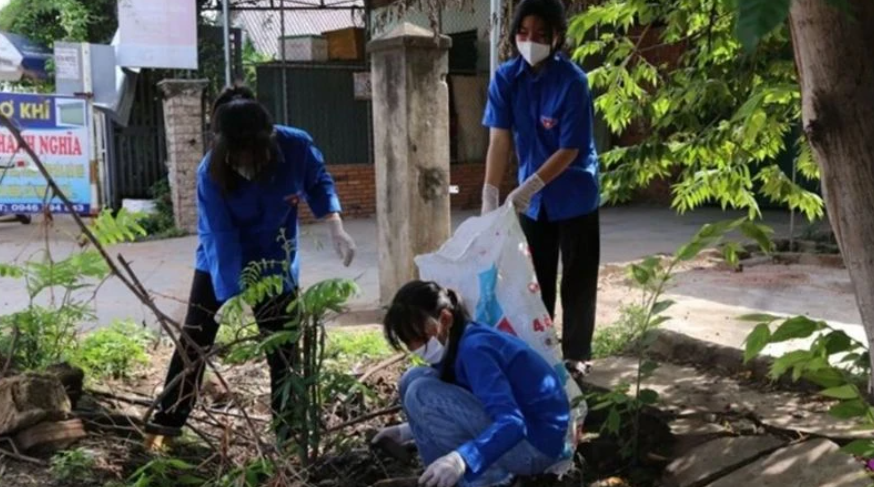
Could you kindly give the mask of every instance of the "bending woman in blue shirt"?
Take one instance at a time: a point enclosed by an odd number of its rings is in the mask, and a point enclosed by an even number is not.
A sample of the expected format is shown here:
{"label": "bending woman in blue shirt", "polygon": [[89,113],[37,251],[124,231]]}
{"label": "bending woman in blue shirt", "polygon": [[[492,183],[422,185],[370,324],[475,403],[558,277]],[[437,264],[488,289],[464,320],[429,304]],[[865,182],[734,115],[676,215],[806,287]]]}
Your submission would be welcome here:
{"label": "bending woman in blue shirt", "polygon": [[487,213],[499,205],[499,189],[514,145],[518,161],[518,187],[506,197],[521,214],[520,220],[528,241],[543,300],[550,314],[554,317],[559,256],[562,264],[561,301],[563,310],[562,331],[562,349],[569,369],[573,372],[586,372],[591,355],[591,345],[595,321],[597,285],[600,254],[598,161],[593,136],[593,104],[585,73],[562,53],[567,23],[562,0],[523,0],[517,8],[511,34],[519,55],[499,68],[491,81],[483,124],[491,128],[483,197],[482,213]]}
{"label": "bending woman in blue shirt", "polygon": [[[205,367],[197,348],[207,352],[214,343],[219,326],[214,317],[225,302],[239,293],[241,271],[250,263],[264,260],[280,262],[290,261],[290,269],[280,264],[267,269],[263,275],[282,274],[285,282],[285,292],[279,297],[257,305],[253,310],[261,333],[266,334],[282,329],[290,320],[285,310],[297,291],[299,280],[299,259],[295,249],[298,233],[298,203],[305,199],[316,218],[327,218],[334,248],[347,266],[351,263],[355,250],[354,242],[344,230],[339,214],[341,210],[332,179],[325,167],[322,156],[307,133],[293,128],[273,125],[270,115],[246,87],[228,88],[216,101],[213,111],[213,148],[204,158],[197,169],[198,247],[188,310],[179,342],[183,350],[176,350],[169,367],[164,395],[148,428],[147,446],[154,447],[161,443],[164,436],[178,435],[194,405]],[[272,387],[272,405],[277,435],[281,441],[290,431],[282,418],[280,388],[287,375],[293,354],[293,344],[286,344],[267,355]],[[176,378],[184,372],[183,353],[197,365],[180,380]],[[290,245],[279,239],[282,232]]]}
{"label": "bending woman in blue shirt", "polygon": [[457,484],[467,487],[504,485],[512,481],[514,475],[535,475],[543,473],[562,459],[570,419],[568,398],[554,369],[539,355],[520,339],[486,326],[474,323],[454,292],[431,282],[414,281],[404,286],[396,295],[386,315],[384,329],[388,341],[398,350],[403,346],[433,366],[409,369],[400,380],[399,389],[403,407],[409,422],[382,430],[374,439],[375,443],[387,438],[401,444],[414,440],[427,468],[418,483],[425,487],[451,487]]}

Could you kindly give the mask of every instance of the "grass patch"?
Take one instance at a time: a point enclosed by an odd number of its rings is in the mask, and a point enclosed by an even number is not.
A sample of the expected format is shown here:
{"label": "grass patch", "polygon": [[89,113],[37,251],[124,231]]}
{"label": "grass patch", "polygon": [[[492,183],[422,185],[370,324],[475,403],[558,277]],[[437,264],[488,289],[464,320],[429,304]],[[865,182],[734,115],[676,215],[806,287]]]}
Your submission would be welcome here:
{"label": "grass patch", "polygon": [[85,335],[80,344],[70,356],[70,362],[82,368],[89,379],[129,379],[136,369],[149,363],[147,351],[148,344],[154,338],[152,333],[135,323],[119,321],[106,328],[99,329]]}
{"label": "grass patch", "polygon": [[357,362],[363,360],[379,360],[389,357],[395,353],[388,344],[380,330],[354,330],[333,329],[329,330],[325,355],[327,359],[344,363]]}
{"label": "grass patch", "polygon": [[642,306],[635,304],[622,306],[619,320],[611,325],[596,328],[593,340],[593,358],[598,359],[622,354],[630,344],[640,338],[645,327],[646,311]]}

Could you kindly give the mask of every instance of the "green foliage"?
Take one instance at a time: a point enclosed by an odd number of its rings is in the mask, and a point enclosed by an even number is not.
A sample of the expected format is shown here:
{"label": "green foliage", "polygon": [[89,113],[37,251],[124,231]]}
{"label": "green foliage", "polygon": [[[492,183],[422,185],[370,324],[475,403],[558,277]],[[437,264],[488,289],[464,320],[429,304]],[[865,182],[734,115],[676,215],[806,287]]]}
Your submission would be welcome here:
{"label": "green foliage", "polygon": [[95,464],[95,459],[93,454],[81,448],[71,450],[63,451],[56,454],[51,458],[50,469],[52,476],[59,482],[94,484],[94,478],[93,471]]}
{"label": "green foliage", "polygon": [[[84,292],[108,277],[109,269],[99,252],[87,247],[60,260],[54,260],[48,251],[44,252],[40,260],[30,260],[21,265],[3,264],[0,268],[0,276],[20,278],[25,281],[29,299],[28,306],[23,310],[0,316],[0,354],[13,358],[14,365],[23,369],[41,369],[58,362],[75,352],[78,345],[77,332],[80,324],[94,319],[93,308],[89,302],[81,297]],[[130,241],[139,233],[139,227],[132,215],[124,211],[115,216],[105,210],[92,222],[92,232],[101,243],[116,243]],[[36,298],[48,294],[48,305],[36,304]]]}
{"label": "green foliage", "polygon": [[149,190],[155,204],[155,209],[154,213],[139,216],[139,223],[148,236],[158,238],[172,238],[182,236],[185,232],[177,228],[175,224],[169,181],[165,178],[158,182]]}
{"label": "green foliage", "polygon": [[618,355],[625,351],[629,345],[640,339],[644,330],[646,311],[641,305],[633,303],[627,305],[623,305],[620,311],[620,317],[617,322],[609,326],[596,327],[593,339],[593,357],[597,359]]}
{"label": "green foliage", "polygon": [[206,479],[198,475],[195,466],[176,458],[159,457],[152,460],[132,474],[129,480],[130,487],[169,487],[203,485],[207,483]]}
{"label": "green foliage", "polygon": [[753,50],[760,38],[773,30],[783,23],[788,16],[791,0],[737,0],[738,11],[737,16],[737,36],[748,50]]}
{"label": "green foliage", "polygon": [[117,0],[11,0],[0,12],[0,30],[16,33],[27,37],[51,48],[55,41],[109,43],[117,27]]}
{"label": "green foliage", "polygon": [[243,43],[242,58],[245,84],[252,89],[257,89],[257,65],[263,63],[269,62],[273,59],[268,55],[260,53],[256,50],[253,42],[247,37]]}
{"label": "green foliage", "polygon": [[109,327],[100,329],[89,333],[82,339],[79,347],[69,357],[69,361],[85,370],[87,378],[110,379],[128,379],[138,366],[148,365],[149,358],[146,352],[148,344],[153,337],[151,333],[134,323],[130,322],[116,322]]}
{"label": "green foliage", "polygon": [[[819,394],[825,398],[837,401],[830,409],[829,414],[836,418],[845,420],[858,419],[866,429],[874,428],[874,409],[869,404],[865,388],[871,371],[867,345],[855,340],[841,330],[836,329],[821,321],[815,321],[803,316],[797,316],[784,319],[769,315],[748,315],[740,318],[746,321],[760,322],[748,338],[745,355],[747,361],[757,355],[769,344],[798,339],[813,339],[809,348],[787,352],[773,362],[770,373],[771,378],[776,380],[789,373],[794,381],[804,379],[821,387]],[[843,448],[844,452],[868,459],[874,457],[874,439],[856,440]],[[779,322],[775,331],[771,333],[770,328]]]}
{"label": "green foliage", "polygon": [[[645,359],[646,352],[652,342],[652,331],[669,318],[663,314],[675,303],[662,297],[672,279],[676,266],[683,262],[693,260],[706,248],[718,245],[731,231],[747,229],[743,233],[755,236],[763,250],[767,252],[773,247],[765,229],[744,219],[705,224],[689,242],[679,248],[670,259],[650,257],[629,267],[629,277],[642,291],[641,302],[622,314],[627,323],[623,327],[628,338],[639,337],[629,344],[616,344],[615,347],[631,351],[638,360],[636,381],[632,384],[624,383],[605,394],[591,394],[586,399],[595,405],[591,411],[608,410],[608,415],[601,432],[623,437],[622,455],[638,458],[639,430],[639,419],[642,408],[656,404],[659,398],[658,392],[643,388],[642,384],[658,367],[657,363]],[[623,431],[623,418],[632,418],[631,431]],[[630,395],[632,385],[635,393]]]}
{"label": "green foliage", "polygon": [[94,317],[88,308],[80,304],[71,303],[56,309],[33,305],[22,311],[0,317],[0,355],[11,357],[16,367],[25,370],[42,370],[51,365],[61,362],[76,346],[77,328],[80,323]]}
{"label": "green foliage", "polygon": [[[327,349],[324,324],[332,314],[341,313],[346,302],[359,291],[354,281],[335,279],[319,282],[300,292],[285,307],[282,329],[269,333],[255,335],[254,328],[248,309],[258,310],[264,304],[277,302],[286,290],[295,288],[289,277],[290,264],[294,243],[281,234],[278,238],[287,253],[284,261],[262,261],[250,263],[241,274],[241,293],[227,302],[222,309],[222,322],[234,326],[237,331],[231,342],[237,341],[224,360],[236,363],[253,359],[278,350],[291,350],[289,360],[291,373],[279,389],[283,410],[278,412],[281,420],[279,435],[289,437],[286,447],[297,454],[301,464],[306,465],[315,460],[320,451],[324,422],[322,407],[342,390],[347,391],[355,384],[345,373],[324,368]],[[252,339],[241,341],[236,339],[242,333],[252,334]]]}
{"label": "green foliage", "polygon": [[109,209],[104,209],[99,216],[92,222],[91,229],[98,241],[103,245],[112,245],[120,243],[135,241],[138,237],[146,236],[146,231],[140,223],[140,217],[124,209],[119,210],[114,216]]}
{"label": "green foliage", "polygon": [[380,331],[348,331],[340,329],[333,329],[328,335],[325,356],[327,360],[332,360],[344,364],[349,364],[354,361],[369,360],[379,360],[389,357],[393,351],[388,345]]}
{"label": "green foliage", "polygon": [[[739,0],[741,16],[735,23],[735,4],[721,0],[672,0],[649,2],[642,0],[609,0],[589,8],[572,20],[568,36],[577,43],[573,58],[581,63],[594,59],[598,66],[589,72],[589,81],[598,96],[594,105],[614,134],[620,134],[635,125],[648,133],[637,145],[615,148],[600,155],[603,167],[602,188],[605,203],[629,201],[635,189],[648,186],[653,180],[680,176],[673,188],[673,206],[682,213],[713,201],[723,207],[746,209],[752,219],[761,215],[757,196],[797,209],[811,219],[823,216],[822,199],[791,181],[775,161],[786,151],[798,153],[799,172],[803,178],[818,178],[806,141],[792,137],[792,130],[800,125],[800,94],[787,30],[776,15],[789,0]],[[752,55],[747,55],[735,35],[770,27],[778,27],[762,38]],[[683,48],[675,64],[656,64],[649,52],[660,46]],[[656,39],[652,46],[644,38]]]}

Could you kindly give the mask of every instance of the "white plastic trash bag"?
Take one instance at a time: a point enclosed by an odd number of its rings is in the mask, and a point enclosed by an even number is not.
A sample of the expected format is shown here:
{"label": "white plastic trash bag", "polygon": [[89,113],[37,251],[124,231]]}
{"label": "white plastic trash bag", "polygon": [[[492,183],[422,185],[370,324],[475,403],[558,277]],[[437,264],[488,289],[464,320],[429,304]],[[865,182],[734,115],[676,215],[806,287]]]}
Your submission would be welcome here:
{"label": "white plastic trash bag", "polygon": [[[571,380],[561,358],[561,351],[554,327],[542,300],[527,242],[515,212],[508,204],[484,216],[470,218],[462,224],[451,238],[435,253],[419,256],[415,260],[422,279],[436,282],[440,285],[457,291],[477,322],[495,327],[522,339],[554,366],[564,385],[571,403],[580,402],[571,412],[566,453],[572,453],[579,440],[578,435],[587,412],[587,406],[575,381]],[[563,469],[569,468],[572,462],[565,462]]]}

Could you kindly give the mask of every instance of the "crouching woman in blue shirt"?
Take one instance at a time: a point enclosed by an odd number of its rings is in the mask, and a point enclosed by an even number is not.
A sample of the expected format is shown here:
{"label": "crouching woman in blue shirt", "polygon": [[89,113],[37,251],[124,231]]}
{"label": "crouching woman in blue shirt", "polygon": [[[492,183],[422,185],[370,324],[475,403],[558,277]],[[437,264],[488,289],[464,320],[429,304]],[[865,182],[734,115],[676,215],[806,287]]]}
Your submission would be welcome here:
{"label": "crouching woman in blue shirt", "polygon": [[498,206],[500,187],[513,147],[518,159],[518,188],[506,197],[521,214],[521,224],[528,241],[543,300],[550,315],[554,317],[559,257],[562,265],[560,294],[563,311],[562,330],[562,348],[570,372],[584,372],[588,369],[595,319],[597,286],[600,254],[598,161],[593,136],[593,105],[586,74],[562,53],[567,22],[561,0],[523,0],[516,9],[511,35],[519,55],[499,68],[492,79],[483,123],[491,129],[482,210],[485,214]]}
{"label": "crouching woman in blue shirt", "polygon": [[427,468],[418,483],[424,487],[479,486],[506,485],[517,475],[535,475],[543,473],[562,459],[570,417],[568,398],[554,369],[539,355],[520,339],[486,326],[474,323],[454,292],[431,282],[413,281],[402,288],[395,297],[386,315],[384,329],[388,341],[398,350],[402,345],[433,366],[409,369],[400,380],[399,391],[408,422],[382,430],[372,441],[379,442],[385,437],[402,444],[414,440]]}
{"label": "crouching woman in blue shirt", "polygon": [[[344,230],[339,214],[341,209],[332,179],[326,169],[320,152],[306,133],[289,127],[274,126],[268,112],[245,87],[228,88],[216,101],[213,111],[213,146],[197,169],[198,248],[188,310],[179,343],[170,365],[163,396],[153,420],[147,427],[147,447],[159,446],[165,436],[176,436],[193,409],[204,369],[200,348],[206,354],[214,343],[219,326],[214,316],[225,302],[239,293],[241,272],[251,263],[266,260],[280,263],[290,261],[290,267],[280,264],[267,268],[262,275],[281,274],[285,283],[285,292],[279,297],[257,305],[253,310],[261,333],[265,335],[281,329],[291,320],[285,310],[296,294],[299,281],[299,259],[296,250],[298,231],[298,202],[305,200],[316,217],[327,219],[334,248],[347,266],[351,263],[355,250],[354,242]],[[293,357],[293,344],[286,344],[267,354],[272,392],[272,405],[277,435],[281,441],[291,432],[283,419],[281,390]],[[186,372],[181,354],[186,355],[196,366]],[[283,232],[287,243],[279,238]]]}

